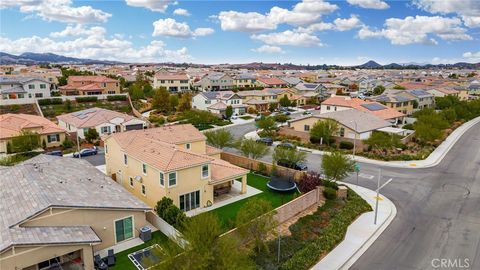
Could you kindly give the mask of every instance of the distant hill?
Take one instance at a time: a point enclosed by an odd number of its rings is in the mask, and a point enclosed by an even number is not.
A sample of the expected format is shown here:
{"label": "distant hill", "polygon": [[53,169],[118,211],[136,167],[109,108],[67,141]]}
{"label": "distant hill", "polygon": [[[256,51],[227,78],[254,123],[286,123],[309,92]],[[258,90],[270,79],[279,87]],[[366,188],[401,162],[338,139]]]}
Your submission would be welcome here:
{"label": "distant hill", "polygon": [[14,55],[2,52],[0,52],[0,64],[29,64],[52,63],[66,63],[89,64],[118,64],[122,62],[114,61],[102,60],[86,59],[70,57],[55,54],[51,53],[40,53],[26,52],[19,55]]}
{"label": "distant hill", "polygon": [[365,68],[367,69],[371,68],[375,69],[376,68],[380,68],[383,66],[378,63],[372,60],[369,61],[361,65],[357,66],[359,68]]}

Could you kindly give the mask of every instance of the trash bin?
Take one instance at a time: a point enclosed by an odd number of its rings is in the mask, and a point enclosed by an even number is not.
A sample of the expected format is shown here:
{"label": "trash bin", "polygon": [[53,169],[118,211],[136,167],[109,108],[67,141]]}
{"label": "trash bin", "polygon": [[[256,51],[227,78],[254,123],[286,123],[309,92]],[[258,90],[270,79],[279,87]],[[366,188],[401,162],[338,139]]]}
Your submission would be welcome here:
{"label": "trash bin", "polygon": [[140,234],[139,236],[141,240],[145,242],[151,240],[151,228],[147,227],[149,226],[145,226],[141,228],[140,229]]}

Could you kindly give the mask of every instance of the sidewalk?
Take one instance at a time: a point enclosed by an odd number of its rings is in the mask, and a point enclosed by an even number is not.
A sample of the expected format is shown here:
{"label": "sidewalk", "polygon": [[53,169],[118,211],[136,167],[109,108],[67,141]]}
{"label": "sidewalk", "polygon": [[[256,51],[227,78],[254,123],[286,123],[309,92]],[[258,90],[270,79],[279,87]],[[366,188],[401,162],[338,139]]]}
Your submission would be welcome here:
{"label": "sidewalk", "polygon": [[[480,123],[480,117],[476,117],[478,118],[473,119],[454,130],[428,157],[424,160],[398,161],[383,161],[370,159],[363,157],[359,156],[355,156],[355,160],[362,163],[367,163],[376,165],[389,167],[408,168],[424,168],[433,167],[440,163],[448,152],[463,134],[476,124]],[[298,149],[316,154],[323,155],[328,152],[306,148],[304,147],[298,147]],[[348,156],[352,158],[352,154]]]}
{"label": "sidewalk", "polygon": [[[373,225],[375,212],[373,211],[363,214],[359,217],[348,227],[345,239],[319,262],[311,268],[317,270],[330,269],[328,270],[339,269],[349,269],[355,262],[381,234],[389,225],[396,215],[397,211],[395,205],[386,197],[380,195],[379,205],[378,210],[377,225]],[[375,204],[376,192],[356,185],[344,183],[371,205],[373,210],[375,209]]]}

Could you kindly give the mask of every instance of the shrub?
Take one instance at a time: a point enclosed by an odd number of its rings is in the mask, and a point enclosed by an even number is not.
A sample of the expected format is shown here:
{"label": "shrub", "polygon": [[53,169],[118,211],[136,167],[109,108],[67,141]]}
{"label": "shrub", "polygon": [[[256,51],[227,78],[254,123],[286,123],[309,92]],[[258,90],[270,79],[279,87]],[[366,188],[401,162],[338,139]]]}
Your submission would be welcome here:
{"label": "shrub", "polygon": [[352,142],[346,141],[341,141],[339,144],[339,148],[342,149],[350,150],[354,148],[354,144]]}
{"label": "shrub", "polygon": [[267,168],[265,164],[263,163],[259,163],[258,166],[258,172],[263,175],[267,175]]}
{"label": "shrub", "polygon": [[179,208],[174,205],[172,199],[171,199],[167,197],[163,197],[160,201],[158,201],[155,207],[155,210],[159,217],[163,219],[168,223],[174,227],[178,229],[181,229],[183,225],[186,220],[186,216],[184,212],[182,212]]}
{"label": "shrub", "polygon": [[277,122],[283,123],[288,121],[291,118],[286,115],[282,114],[279,114],[274,116],[274,120]]}
{"label": "shrub", "polygon": [[61,98],[52,98],[51,100],[51,104],[63,104],[63,99]]}
{"label": "shrub", "polygon": [[107,96],[107,100],[110,101],[125,101],[127,100],[127,96],[123,95],[114,95],[110,96]]}
{"label": "shrub", "polygon": [[403,127],[403,129],[414,130],[414,128],[413,124],[405,124]]}
{"label": "shrub", "polygon": [[314,189],[321,184],[322,181],[319,174],[316,172],[312,171],[303,175],[298,184],[300,190],[305,193],[310,191]]}
{"label": "shrub", "polygon": [[251,114],[257,114],[258,113],[256,109],[252,107],[249,107],[247,110],[248,113]]}
{"label": "shrub", "polygon": [[336,199],[336,190],[332,188],[328,187],[325,187],[324,191],[323,192],[324,197],[327,199],[332,200]]}
{"label": "shrub", "polygon": [[149,119],[149,121],[157,125],[163,125],[165,122],[165,118],[163,116],[152,114],[150,114]]}
{"label": "shrub", "polygon": [[76,102],[82,103],[89,102],[94,102],[98,101],[98,97],[94,96],[90,96],[86,97],[77,97],[75,98]]}
{"label": "shrub", "polygon": [[175,115],[170,115],[168,116],[167,117],[167,122],[173,122],[177,121],[177,116]]}
{"label": "shrub", "polygon": [[64,149],[68,149],[73,147],[74,145],[74,143],[68,138],[70,137],[66,137],[64,141],[62,142],[62,146]]}
{"label": "shrub", "polygon": [[332,181],[327,180],[323,180],[322,183],[323,186],[327,188],[332,188],[330,189],[338,190],[338,184]]}

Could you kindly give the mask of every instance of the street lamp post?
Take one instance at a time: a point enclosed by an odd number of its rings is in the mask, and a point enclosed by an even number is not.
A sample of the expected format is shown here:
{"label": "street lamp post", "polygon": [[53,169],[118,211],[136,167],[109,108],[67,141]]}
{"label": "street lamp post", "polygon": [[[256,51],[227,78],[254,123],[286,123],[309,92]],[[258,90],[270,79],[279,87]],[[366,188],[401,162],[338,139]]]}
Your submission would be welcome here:
{"label": "street lamp post", "polygon": [[382,186],[380,186],[381,174],[381,169],[379,169],[379,174],[377,183],[376,198],[375,212],[374,221],[374,225],[376,225],[377,221],[378,211],[379,195],[379,191],[393,180],[393,178],[391,178],[385,182]]}

